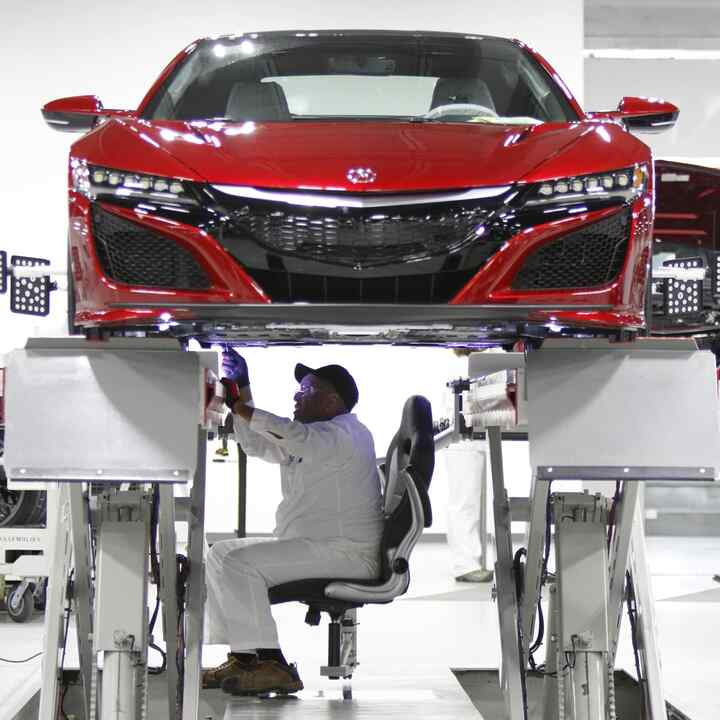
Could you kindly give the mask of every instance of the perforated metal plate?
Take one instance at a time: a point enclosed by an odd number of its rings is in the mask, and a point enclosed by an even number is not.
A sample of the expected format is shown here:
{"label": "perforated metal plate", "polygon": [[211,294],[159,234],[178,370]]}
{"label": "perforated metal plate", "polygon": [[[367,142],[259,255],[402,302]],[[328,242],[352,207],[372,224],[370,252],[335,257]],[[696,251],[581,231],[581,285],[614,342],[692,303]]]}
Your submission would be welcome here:
{"label": "perforated metal plate", "polygon": [[[11,278],[11,297],[10,304],[12,312],[22,314],[37,316],[48,316],[50,306],[50,275],[34,278],[17,277],[13,274]],[[50,260],[41,258],[13,255],[11,259],[11,264],[16,267],[30,267],[50,265]]]}
{"label": "perforated metal plate", "polygon": [[[665,313],[672,317],[698,315],[703,310],[703,280],[690,280],[668,279],[665,282]],[[689,268],[700,268],[704,266],[703,258],[698,257],[670,259],[663,263],[664,267]]]}
{"label": "perforated metal plate", "polygon": [[715,298],[720,297],[720,252],[710,253],[712,260],[712,265],[711,269],[712,273],[712,291]]}
{"label": "perforated metal plate", "polygon": [[6,294],[8,285],[7,282],[8,272],[7,255],[6,251],[0,251],[0,294]]}
{"label": "perforated metal plate", "polygon": [[676,317],[681,316],[695,316],[702,312],[702,281],[685,281],[670,279],[666,281],[665,302],[665,313],[670,316]]}

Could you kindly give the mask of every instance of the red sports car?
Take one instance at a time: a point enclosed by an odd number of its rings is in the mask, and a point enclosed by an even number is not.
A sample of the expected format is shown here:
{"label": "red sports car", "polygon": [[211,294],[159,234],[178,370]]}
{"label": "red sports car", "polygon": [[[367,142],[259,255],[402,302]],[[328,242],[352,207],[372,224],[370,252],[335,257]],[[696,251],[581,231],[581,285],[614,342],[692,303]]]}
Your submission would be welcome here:
{"label": "red sports car", "polygon": [[360,31],[262,32],[210,38],[192,43],[168,65],[135,111],[105,109],[94,95],[56,100],[42,108],[46,120],[55,130],[89,131],[71,147],[69,169],[69,255],[72,281],[71,324],[86,330],[161,330],[177,334],[283,341],[331,336],[331,327],[377,326],[410,340],[511,338],[524,334],[634,331],[642,329],[653,220],[653,171],[651,151],[627,130],[655,131],[673,126],[679,110],[669,102],[625,97],[615,111],[586,114],[548,63],[536,52],[516,40],[443,33]]}

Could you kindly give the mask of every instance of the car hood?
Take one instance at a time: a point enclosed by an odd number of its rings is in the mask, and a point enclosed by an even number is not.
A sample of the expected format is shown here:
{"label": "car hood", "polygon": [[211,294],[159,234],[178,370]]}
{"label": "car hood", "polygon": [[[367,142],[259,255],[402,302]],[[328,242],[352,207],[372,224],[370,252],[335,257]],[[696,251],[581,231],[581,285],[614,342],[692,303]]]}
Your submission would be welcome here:
{"label": "car hood", "polygon": [[[589,121],[566,124],[545,124],[532,126],[461,123],[369,122],[215,123],[153,122],[118,117],[107,122],[77,143],[73,150],[92,163],[127,170],[180,177],[217,184],[245,185],[268,188],[335,190],[359,192],[394,192],[507,185],[520,180],[533,182],[554,177],[600,172],[650,160],[650,149],[615,124]],[[352,169],[371,169],[374,181],[354,184],[348,176]]]}

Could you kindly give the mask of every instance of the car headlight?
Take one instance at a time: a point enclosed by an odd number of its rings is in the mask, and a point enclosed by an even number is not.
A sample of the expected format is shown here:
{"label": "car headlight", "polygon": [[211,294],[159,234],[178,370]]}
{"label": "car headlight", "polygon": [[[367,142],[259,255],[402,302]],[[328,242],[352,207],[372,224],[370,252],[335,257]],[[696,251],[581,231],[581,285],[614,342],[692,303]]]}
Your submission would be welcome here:
{"label": "car headlight", "polygon": [[524,200],[525,205],[561,204],[596,200],[608,200],[617,199],[627,202],[642,194],[647,188],[649,173],[646,165],[639,164],[632,167],[603,173],[554,179],[532,185]]}
{"label": "car headlight", "polygon": [[133,199],[168,203],[195,204],[196,200],[188,191],[186,184],[179,179],[131,172],[88,164],[85,160],[72,158],[71,165],[73,188],[90,199],[114,198],[119,199]]}

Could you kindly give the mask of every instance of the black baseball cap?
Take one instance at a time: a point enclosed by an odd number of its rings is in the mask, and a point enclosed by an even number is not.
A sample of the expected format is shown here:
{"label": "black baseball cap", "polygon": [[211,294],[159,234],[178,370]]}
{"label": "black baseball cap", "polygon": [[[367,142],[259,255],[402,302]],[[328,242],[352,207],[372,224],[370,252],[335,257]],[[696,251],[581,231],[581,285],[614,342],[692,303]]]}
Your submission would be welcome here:
{"label": "black baseball cap", "polygon": [[359,395],[356,383],[351,375],[344,367],[334,364],[325,366],[315,369],[310,368],[302,364],[298,363],[295,368],[295,378],[299,383],[306,375],[311,374],[329,382],[343,401],[348,411],[354,407],[358,400]]}

